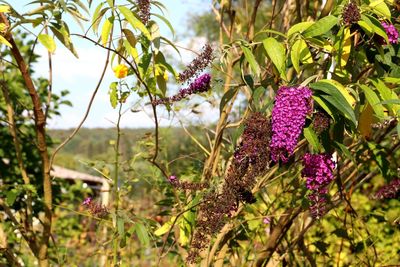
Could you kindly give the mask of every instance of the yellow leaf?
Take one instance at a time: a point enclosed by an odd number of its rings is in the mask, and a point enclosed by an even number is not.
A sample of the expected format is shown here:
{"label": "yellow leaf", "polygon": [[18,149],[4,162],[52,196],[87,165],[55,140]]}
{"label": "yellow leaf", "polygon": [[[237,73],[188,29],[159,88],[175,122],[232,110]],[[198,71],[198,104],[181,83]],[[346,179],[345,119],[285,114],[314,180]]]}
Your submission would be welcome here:
{"label": "yellow leaf", "polygon": [[359,120],[358,128],[361,134],[364,138],[369,139],[371,135],[372,129],[371,125],[374,121],[373,112],[373,110],[370,104],[368,103],[365,107],[363,111],[361,113]]}
{"label": "yellow leaf", "polygon": [[342,49],[340,57],[340,65],[341,67],[345,67],[349,58],[352,44],[351,39],[350,29],[346,27],[347,28],[344,28],[342,47]]}
{"label": "yellow leaf", "polygon": [[11,49],[12,46],[4,37],[0,35],[0,44],[4,44],[10,47]]}
{"label": "yellow leaf", "polygon": [[172,226],[174,221],[175,221],[176,217],[177,216],[172,216],[170,220],[163,225],[154,232],[154,233],[156,236],[160,236],[163,235],[169,231]]}
{"label": "yellow leaf", "polygon": [[9,13],[11,11],[10,6],[6,5],[0,5],[0,12],[7,13]]}

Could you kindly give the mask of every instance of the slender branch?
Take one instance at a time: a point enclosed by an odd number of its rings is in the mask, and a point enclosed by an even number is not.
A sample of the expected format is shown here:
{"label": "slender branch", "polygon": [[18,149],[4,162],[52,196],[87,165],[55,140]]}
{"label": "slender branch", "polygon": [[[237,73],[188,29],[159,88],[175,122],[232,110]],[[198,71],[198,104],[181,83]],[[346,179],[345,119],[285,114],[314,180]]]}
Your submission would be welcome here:
{"label": "slender branch", "polygon": [[[5,37],[11,45],[11,53],[16,61],[32,101],[34,114],[34,118],[37,138],[37,145],[42,161],[43,182],[44,200],[44,208],[45,214],[43,231],[39,246],[39,251],[38,258],[40,266],[49,266],[48,257],[48,246],[51,233],[52,215],[52,190],[50,174],[50,164],[46,141],[46,131],[45,127],[46,123],[46,119],[39,96],[36,90],[27,66],[10,32],[7,32]],[[0,22],[9,25],[9,22],[4,13],[0,13]]]}
{"label": "slender branch", "polygon": [[[15,113],[13,108],[11,102],[7,86],[5,81],[0,81],[1,89],[3,93],[7,109],[7,113],[9,124],[9,128],[13,141],[17,159],[19,168],[25,185],[30,185],[30,179],[26,170],[23,160],[21,144],[17,134],[17,129],[14,118]],[[27,189],[27,199],[26,204],[27,206],[26,211],[27,215],[26,222],[27,232],[31,232],[33,226],[32,219],[32,195],[31,191]],[[35,239],[36,235],[32,235],[31,238]]]}
{"label": "slender branch", "polygon": [[51,157],[50,162],[50,166],[52,166],[55,157],[58,152],[77,134],[86,120],[90,112],[93,103],[99,89],[102,83],[108,66],[110,55],[110,50],[108,50],[105,63],[99,80],[94,91],[93,92],[86,110],[84,116],[77,127],[75,129],[59,146],[55,149]]}
{"label": "slender branch", "polygon": [[260,4],[262,0],[256,0],[254,4],[250,20],[248,26],[247,39],[253,39],[254,35],[255,25],[257,14],[258,9]]}

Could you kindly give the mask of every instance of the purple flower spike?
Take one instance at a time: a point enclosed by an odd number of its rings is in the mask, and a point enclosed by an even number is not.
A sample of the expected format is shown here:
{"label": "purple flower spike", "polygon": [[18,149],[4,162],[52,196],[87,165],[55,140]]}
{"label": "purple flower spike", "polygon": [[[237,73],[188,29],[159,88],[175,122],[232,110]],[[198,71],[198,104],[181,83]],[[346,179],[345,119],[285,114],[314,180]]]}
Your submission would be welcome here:
{"label": "purple flower spike", "polygon": [[398,198],[396,197],[400,196],[400,179],[395,179],[390,182],[390,183],[383,186],[375,193],[374,197],[377,199],[385,199]]}
{"label": "purple flower spike", "polygon": [[272,137],[270,145],[271,153],[271,158],[274,162],[278,162],[280,158],[283,162],[287,162],[289,157],[292,155],[296,146],[300,135],[305,125],[306,116],[312,112],[312,91],[307,87],[289,87],[283,86],[279,88],[276,96],[275,103],[272,113]]}
{"label": "purple flower spike", "polygon": [[387,34],[389,42],[389,43],[393,44],[397,44],[398,42],[398,40],[399,34],[397,30],[394,26],[393,24],[388,24],[385,22],[381,22],[381,24],[385,30]]}
{"label": "purple flower spike", "polygon": [[320,218],[325,213],[325,209],[326,195],[328,192],[328,185],[333,181],[334,177],[332,172],[335,167],[335,163],[332,159],[331,155],[327,154],[305,154],[303,158],[303,162],[304,168],[302,171],[302,176],[306,178],[306,186],[311,192],[308,197],[312,204],[310,208],[312,214],[314,218]]}
{"label": "purple flower spike", "polygon": [[163,104],[167,104],[167,103],[171,104],[174,102],[180,101],[190,95],[205,92],[209,90],[210,89],[211,75],[206,73],[200,76],[191,83],[188,88],[181,88],[177,94],[170,97],[158,99],[159,100],[154,100],[153,103],[155,105]]}

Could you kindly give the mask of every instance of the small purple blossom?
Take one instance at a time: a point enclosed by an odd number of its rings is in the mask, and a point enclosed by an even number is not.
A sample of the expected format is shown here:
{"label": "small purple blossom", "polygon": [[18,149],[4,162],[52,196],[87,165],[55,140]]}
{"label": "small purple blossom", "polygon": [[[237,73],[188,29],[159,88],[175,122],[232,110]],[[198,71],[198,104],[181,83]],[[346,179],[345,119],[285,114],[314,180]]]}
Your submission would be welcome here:
{"label": "small purple blossom", "polygon": [[94,216],[101,218],[102,218],[108,215],[109,212],[106,206],[103,205],[94,201],[93,200],[90,196],[83,201],[82,205],[86,206],[87,210]]}
{"label": "small purple blossom", "polygon": [[397,44],[398,42],[399,33],[398,32],[396,28],[395,28],[393,24],[389,24],[385,22],[381,22],[381,24],[385,30],[387,34],[389,42],[389,43],[393,44]]}
{"label": "small purple blossom", "polygon": [[167,104],[167,103],[171,104],[174,102],[180,101],[190,95],[205,92],[209,90],[210,89],[211,75],[206,73],[200,76],[196,79],[188,86],[190,87],[180,89],[178,93],[177,94],[170,97],[158,99],[159,100],[154,100],[153,103],[155,105],[163,104]]}
{"label": "small purple blossom", "polygon": [[308,198],[312,204],[310,209],[314,218],[320,218],[325,212],[325,208],[326,196],[328,192],[328,185],[333,181],[334,177],[332,172],[335,167],[335,164],[333,160],[331,155],[327,154],[305,154],[303,158],[303,163],[304,167],[302,171],[302,176],[306,178],[306,187],[312,192],[308,196]]}
{"label": "small purple blossom", "polygon": [[173,183],[177,181],[177,177],[175,175],[171,175],[171,177],[170,175],[168,179],[169,181],[169,182]]}
{"label": "small purple blossom", "polygon": [[374,198],[379,199],[386,199],[397,198],[400,194],[400,179],[395,179],[390,182],[390,183],[383,186],[375,193]]}
{"label": "small purple blossom", "polygon": [[289,157],[292,155],[296,146],[300,135],[305,125],[306,116],[312,112],[312,91],[307,87],[291,87],[281,86],[278,91],[275,100],[275,104],[272,111],[272,137],[270,145],[271,153],[271,159],[276,162],[278,162],[280,158],[283,162],[287,162]]}
{"label": "small purple blossom", "polygon": [[83,205],[87,206],[90,205],[90,204],[92,200],[92,199],[93,198],[89,197],[85,199],[82,204]]}
{"label": "small purple blossom", "polygon": [[269,224],[271,222],[271,218],[269,216],[265,216],[267,217],[264,217],[262,222],[264,223],[262,224]]}

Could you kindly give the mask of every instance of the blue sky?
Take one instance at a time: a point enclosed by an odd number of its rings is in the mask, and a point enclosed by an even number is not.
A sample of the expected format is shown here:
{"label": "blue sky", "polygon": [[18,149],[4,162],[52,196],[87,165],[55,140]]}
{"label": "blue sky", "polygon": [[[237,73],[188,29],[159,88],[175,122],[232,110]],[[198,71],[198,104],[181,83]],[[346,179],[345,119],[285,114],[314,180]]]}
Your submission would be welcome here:
{"label": "blue sky", "polygon": [[[89,42],[73,37],[74,44],[79,55],[79,59],[74,58],[71,53],[59,43],[53,57],[53,89],[56,94],[65,89],[71,91],[67,98],[73,103],[73,107],[61,107],[61,116],[49,121],[49,128],[73,128],[77,126],[83,116],[91,96],[100,76],[105,60],[105,51]],[[183,46],[191,45],[193,49],[200,49],[204,43],[205,39],[189,39],[182,37],[187,31],[187,19],[190,14],[203,12],[209,8],[209,2],[200,0],[160,0],[169,9],[165,15],[170,21],[177,33],[174,41]],[[91,111],[83,127],[113,127],[117,117],[117,113],[109,104],[108,86],[111,82],[116,81],[110,65],[97,95]],[[140,110],[144,103],[138,102],[136,97],[130,97],[122,121],[122,126],[134,128],[139,127],[150,127],[154,125],[151,112],[146,108],[141,112],[131,113],[130,106]],[[47,52],[44,47],[38,47],[37,53],[44,56],[35,67],[37,75],[48,77]],[[173,118],[161,111],[161,125],[165,126],[177,123],[177,118],[189,118],[184,109]],[[22,13],[33,9],[34,5],[26,5],[31,1],[9,1],[17,11]],[[206,103],[203,107],[204,115],[200,120],[211,116],[215,118],[215,114]],[[195,55],[181,49],[182,57],[182,62],[189,62]],[[160,23],[162,35],[172,39],[169,29]],[[70,31],[81,33],[81,29],[71,20]],[[94,0],[92,4],[92,13],[99,1]],[[181,60],[175,52],[177,63]],[[124,1],[117,1],[118,4]],[[158,109],[162,111],[163,107]]]}

